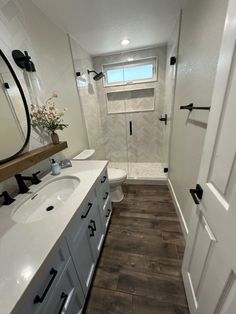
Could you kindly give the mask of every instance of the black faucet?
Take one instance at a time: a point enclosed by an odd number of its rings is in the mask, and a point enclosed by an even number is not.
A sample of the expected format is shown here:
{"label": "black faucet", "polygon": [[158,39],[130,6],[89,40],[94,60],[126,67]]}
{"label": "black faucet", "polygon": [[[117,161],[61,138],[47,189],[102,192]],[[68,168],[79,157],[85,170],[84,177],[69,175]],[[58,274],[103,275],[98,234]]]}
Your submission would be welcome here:
{"label": "black faucet", "polygon": [[18,185],[19,191],[19,193],[23,194],[28,192],[29,190],[29,189],[26,185],[24,181],[31,181],[32,184],[36,185],[40,183],[42,181],[36,176],[41,172],[39,171],[37,172],[32,174],[32,176],[23,176],[20,174],[16,174],[15,177]]}
{"label": "black faucet", "polygon": [[15,199],[10,196],[7,191],[4,191],[1,195],[0,193],[0,197],[3,197],[4,199],[3,205],[9,205],[15,201]]}

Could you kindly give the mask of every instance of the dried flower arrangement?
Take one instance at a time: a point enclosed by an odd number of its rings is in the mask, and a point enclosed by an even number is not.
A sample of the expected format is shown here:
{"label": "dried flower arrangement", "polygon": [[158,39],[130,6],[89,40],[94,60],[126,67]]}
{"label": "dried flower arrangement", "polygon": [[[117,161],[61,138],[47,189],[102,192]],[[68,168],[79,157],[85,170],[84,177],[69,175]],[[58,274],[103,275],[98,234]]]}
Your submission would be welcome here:
{"label": "dried flower arrangement", "polygon": [[56,108],[55,99],[59,96],[55,93],[54,92],[50,98],[46,100],[46,104],[44,105],[31,105],[31,122],[32,126],[36,128],[37,127],[42,128],[51,134],[52,140],[54,144],[58,144],[59,143],[59,139],[57,133],[54,131],[58,130],[62,130],[67,127],[69,125],[64,123],[62,118],[67,110],[67,108],[63,109],[65,110],[60,111]]}

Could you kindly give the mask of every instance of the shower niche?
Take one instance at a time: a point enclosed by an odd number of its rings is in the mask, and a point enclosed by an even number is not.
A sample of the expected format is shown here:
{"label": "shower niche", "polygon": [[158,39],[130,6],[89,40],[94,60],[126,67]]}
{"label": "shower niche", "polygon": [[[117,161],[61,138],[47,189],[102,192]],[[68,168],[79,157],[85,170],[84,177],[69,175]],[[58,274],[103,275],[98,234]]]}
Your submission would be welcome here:
{"label": "shower niche", "polygon": [[142,87],[140,88],[120,90],[108,91],[106,93],[107,110],[108,114],[123,113],[131,112],[154,111],[155,109],[155,87]]}

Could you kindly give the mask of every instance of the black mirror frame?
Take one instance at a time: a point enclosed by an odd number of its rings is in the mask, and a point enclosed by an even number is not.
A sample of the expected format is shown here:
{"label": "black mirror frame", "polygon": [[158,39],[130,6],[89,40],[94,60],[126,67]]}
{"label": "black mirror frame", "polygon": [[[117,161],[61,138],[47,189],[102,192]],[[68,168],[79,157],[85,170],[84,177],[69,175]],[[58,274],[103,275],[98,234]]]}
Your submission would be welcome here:
{"label": "black mirror frame", "polygon": [[27,122],[27,132],[24,144],[23,145],[20,150],[13,155],[4,159],[0,160],[0,164],[2,164],[14,159],[23,151],[28,144],[29,142],[31,131],[31,124],[30,115],[26,99],[21,85],[10,63],[5,55],[1,49],[0,50],[0,57],[4,60],[10,71],[19,90],[23,103],[25,111]]}

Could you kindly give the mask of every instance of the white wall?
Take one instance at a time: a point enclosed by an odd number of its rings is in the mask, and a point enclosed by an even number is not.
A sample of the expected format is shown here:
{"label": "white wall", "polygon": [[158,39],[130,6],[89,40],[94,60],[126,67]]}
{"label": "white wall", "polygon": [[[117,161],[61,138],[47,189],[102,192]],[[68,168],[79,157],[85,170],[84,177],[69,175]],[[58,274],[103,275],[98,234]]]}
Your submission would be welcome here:
{"label": "white wall", "polygon": [[[29,96],[25,85],[22,71],[16,66],[11,56],[11,51],[14,49],[27,50],[31,56],[37,70],[36,74],[41,84],[41,89],[38,95],[42,102],[49,97],[54,90],[59,94],[58,102],[58,107],[62,108],[67,107],[68,111],[64,117],[65,122],[69,124],[69,127],[59,134],[61,140],[67,140],[69,148],[63,152],[60,156],[71,157],[79,152],[88,146],[86,130],[83,124],[81,109],[75,83],[73,65],[67,35],[50,21],[30,0],[0,0],[0,47],[7,56],[23,85],[24,90],[29,101]],[[42,138],[34,133],[31,138],[29,147],[32,148],[38,147],[45,143]],[[0,184],[0,193],[3,188],[14,189],[16,184],[13,180],[9,180]],[[44,171],[48,169],[48,161],[37,165],[33,168]]]}
{"label": "white wall", "polygon": [[211,102],[212,91],[216,70],[216,68],[226,9],[227,0],[190,0],[183,11],[181,28],[176,89],[173,126],[171,144],[169,178],[187,226],[189,225],[191,215],[193,206],[193,201],[190,196],[189,189],[195,187],[199,168],[204,138],[207,126],[208,112],[204,111],[194,111],[190,114],[187,110],[181,111],[179,107],[193,102],[196,106],[209,106]]}
{"label": "white wall", "polygon": [[100,115],[100,108],[97,93],[96,83],[93,79],[93,74],[88,74],[87,70],[93,70],[93,65],[91,56],[82,48],[76,40],[70,37],[70,41],[73,58],[75,72],[79,72],[82,74],[76,79],[76,83],[83,112],[88,137],[89,147],[96,150],[95,158],[100,159],[105,159],[104,145],[102,135],[102,129]]}

